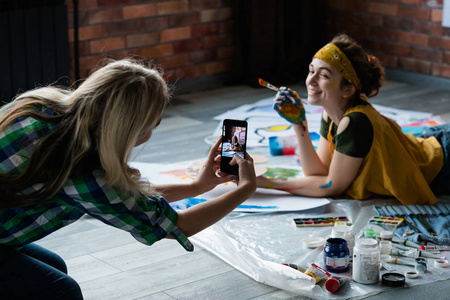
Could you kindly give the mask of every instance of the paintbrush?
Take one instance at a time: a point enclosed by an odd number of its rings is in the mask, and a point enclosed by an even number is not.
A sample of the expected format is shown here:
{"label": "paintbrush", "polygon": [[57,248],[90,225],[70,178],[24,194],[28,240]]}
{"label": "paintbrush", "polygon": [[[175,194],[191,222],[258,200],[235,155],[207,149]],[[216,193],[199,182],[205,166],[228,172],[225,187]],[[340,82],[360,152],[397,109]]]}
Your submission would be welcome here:
{"label": "paintbrush", "polygon": [[258,81],[260,85],[266,87],[275,91],[279,91],[280,89],[277,87],[269,83],[261,78],[259,78]]}

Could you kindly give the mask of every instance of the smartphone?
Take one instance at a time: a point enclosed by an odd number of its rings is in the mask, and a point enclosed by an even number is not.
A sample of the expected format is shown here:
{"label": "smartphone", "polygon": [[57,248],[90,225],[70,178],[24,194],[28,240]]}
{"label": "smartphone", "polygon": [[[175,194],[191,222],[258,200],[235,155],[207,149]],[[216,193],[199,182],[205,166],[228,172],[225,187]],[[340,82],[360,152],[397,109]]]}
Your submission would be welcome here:
{"label": "smartphone", "polygon": [[235,155],[238,155],[245,158],[247,139],[248,126],[247,122],[243,120],[238,120],[226,119],[223,121],[222,134],[222,147],[220,167],[221,172],[224,172],[230,174],[238,175],[238,166],[237,164],[233,166],[229,164]]}

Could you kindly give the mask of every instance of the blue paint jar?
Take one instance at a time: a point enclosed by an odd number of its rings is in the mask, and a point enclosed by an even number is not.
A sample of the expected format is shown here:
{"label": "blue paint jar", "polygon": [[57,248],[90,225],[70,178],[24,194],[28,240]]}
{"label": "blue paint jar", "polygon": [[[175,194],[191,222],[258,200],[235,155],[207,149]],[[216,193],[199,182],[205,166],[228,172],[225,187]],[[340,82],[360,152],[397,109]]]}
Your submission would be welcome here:
{"label": "blue paint jar", "polygon": [[329,238],[326,242],[324,249],[324,264],[327,271],[339,273],[348,271],[350,263],[350,259],[348,246],[346,240],[341,238]]}
{"label": "blue paint jar", "polygon": [[270,152],[272,156],[278,156],[283,154],[283,147],[282,140],[280,137],[276,136],[272,136],[270,137],[269,138],[269,146]]}

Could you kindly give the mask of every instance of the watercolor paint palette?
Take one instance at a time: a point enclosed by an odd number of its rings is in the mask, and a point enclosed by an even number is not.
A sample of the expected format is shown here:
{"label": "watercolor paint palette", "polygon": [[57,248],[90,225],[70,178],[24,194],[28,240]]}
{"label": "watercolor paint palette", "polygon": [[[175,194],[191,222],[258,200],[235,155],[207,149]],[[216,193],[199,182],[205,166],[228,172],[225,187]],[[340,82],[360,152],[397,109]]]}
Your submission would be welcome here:
{"label": "watercolor paint palette", "polygon": [[351,221],[346,217],[344,216],[340,216],[342,217],[326,217],[304,218],[294,218],[295,225],[298,227],[314,227],[329,226],[333,226],[337,224],[347,225],[348,226],[352,225]]}
{"label": "watercolor paint palette", "polygon": [[376,216],[375,216],[371,218],[368,223],[371,224],[383,226],[384,225],[388,225],[397,227],[405,220],[402,218],[396,217]]}

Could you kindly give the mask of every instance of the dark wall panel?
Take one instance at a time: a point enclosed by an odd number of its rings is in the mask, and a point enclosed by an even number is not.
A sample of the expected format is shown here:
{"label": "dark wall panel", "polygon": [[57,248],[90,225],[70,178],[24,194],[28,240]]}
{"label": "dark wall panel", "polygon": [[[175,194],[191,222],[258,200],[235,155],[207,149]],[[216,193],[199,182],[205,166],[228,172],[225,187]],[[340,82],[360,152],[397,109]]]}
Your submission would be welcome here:
{"label": "dark wall panel", "polygon": [[3,103],[11,101],[18,93],[40,86],[51,84],[70,85],[70,74],[68,32],[67,17],[67,9],[64,3],[56,4],[50,6],[40,5],[36,7],[29,7],[22,9],[15,7],[0,12],[0,67],[0,99]]}

